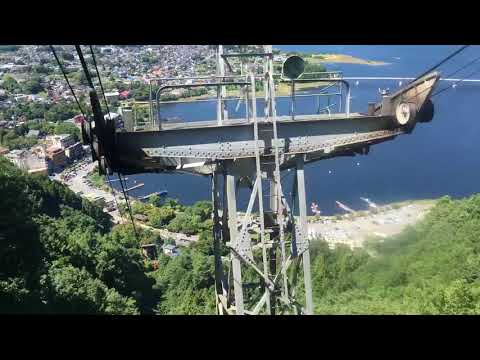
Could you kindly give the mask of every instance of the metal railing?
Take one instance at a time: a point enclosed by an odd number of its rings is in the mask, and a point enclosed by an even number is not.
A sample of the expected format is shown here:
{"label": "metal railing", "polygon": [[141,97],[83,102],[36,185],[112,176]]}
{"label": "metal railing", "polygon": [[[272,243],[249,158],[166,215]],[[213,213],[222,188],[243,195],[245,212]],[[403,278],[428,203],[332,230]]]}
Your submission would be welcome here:
{"label": "metal railing", "polygon": [[[333,107],[338,104],[338,112],[341,112],[343,103],[344,103],[346,115],[350,116],[350,104],[351,96],[349,83],[343,79],[342,72],[338,71],[333,71],[329,72],[311,72],[302,74],[300,78],[293,81],[288,79],[284,79],[281,74],[277,73],[273,74],[277,83],[289,83],[293,86],[289,95],[277,95],[276,98],[291,98],[291,107],[290,114],[294,120],[295,114],[295,98],[307,98],[311,97],[316,99],[316,113],[319,114],[323,112],[330,114],[333,112]],[[161,129],[161,120],[160,106],[165,103],[198,102],[209,102],[218,101],[218,98],[187,100],[160,101],[160,94],[167,89],[205,87],[240,86],[244,86],[248,88],[251,84],[247,81],[247,76],[237,74],[220,76],[219,75],[207,76],[183,77],[171,77],[155,78],[149,79],[150,92],[149,101],[149,120],[152,127]],[[328,84],[321,88],[320,92],[312,94],[295,94],[295,84],[304,83],[315,83],[315,82]],[[188,80],[208,80],[207,82],[187,84],[167,84],[154,89],[159,82],[186,81]],[[248,95],[249,91],[246,90],[247,97],[231,97],[223,98],[222,101],[231,100],[245,100],[246,114],[248,119]],[[320,105],[320,98],[327,98],[327,105],[321,109]],[[264,81],[264,76],[260,75],[253,75],[254,81]],[[339,101],[331,103],[331,98],[340,97]],[[346,88],[346,97],[344,102],[344,98],[343,88]],[[311,77],[321,75],[321,78],[312,78]],[[135,123],[138,121],[135,114]],[[335,88],[334,92],[328,91]],[[306,76],[311,78],[304,78]]]}
{"label": "metal railing", "polygon": [[[248,90],[250,83],[246,81],[242,82],[230,82],[226,83],[222,82],[217,83],[195,84],[167,85],[163,86],[158,89],[155,94],[155,100],[157,109],[156,114],[156,121],[157,119],[159,130],[161,127],[161,121],[160,104],[159,97],[162,91],[172,88],[183,88],[206,87],[215,87],[228,85],[241,86],[246,86]],[[246,107],[248,105],[246,101]]]}
{"label": "metal railing", "polygon": [[[294,119],[295,111],[295,83],[321,82],[336,83],[343,84],[346,88],[345,111],[347,118],[350,114],[350,107],[351,93],[350,84],[346,80],[333,78],[329,78],[327,79],[307,79],[285,80],[281,80],[282,82],[286,82],[291,84],[292,88],[291,95],[292,101],[291,108],[291,112],[292,120]],[[342,97],[342,93],[339,93],[339,96]]]}

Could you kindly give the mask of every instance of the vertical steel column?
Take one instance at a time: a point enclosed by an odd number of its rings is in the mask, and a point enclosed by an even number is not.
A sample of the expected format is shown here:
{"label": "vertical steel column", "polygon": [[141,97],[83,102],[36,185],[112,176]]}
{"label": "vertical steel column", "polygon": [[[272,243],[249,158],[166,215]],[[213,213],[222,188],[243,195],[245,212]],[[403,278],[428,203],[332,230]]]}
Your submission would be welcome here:
{"label": "vertical steel column", "polygon": [[[264,210],[263,205],[262,171],[261,166],[258,142],[259,138],[258,133],[258,126],[256,112],[255,78],[253,72],[250,76],[251,89],[252,93],[252,112],[254,128],[255,149],[256,165],[256,177],[258,185],[258,203],[260,226],[260,237],[262,245],[263,269],[265,284],[267,284],[268,278],[268,268],[266,247],[265,232]],[[270,296],[267,294],[266,301],[266,306],[267,314],[271,314],[270,301]],[[265,292],[270,293],[270,290],[266,286]]]}
{"label": "vertical steel column", "polygon": [[[230,235],[230,241],[233,248],[238,243],[237,215],[235,189],[235,177],[232,170],[233,165],[232,161],[226,161],[227,169],[226,183],[228,212],[228,224]],[[242,280],[240,258],[232,252],[232,267],[234,287],[235,305],[237,315],[243,315],[244,313],[243,285]]]}
{"label": "vertical steel column", "polygon": [[245,87],[245,106],[246,116],[247,122],[250,122],[250,116],[251,112],[250,108],[249,91],[248,87]]}
{"label": "vertical steel column", "polygon": [[156,122],[153,115],[153,107],[152,88],[152,84],[150,79],[149,84],[149,115],[152,128],[154,128],[156,124]]}
{"label": "vertical steel column", "polygon": [[279,226],[279,232],[281,252],[282,264],[281,268],[283,281],[282,294],[285,300],[287,300],[289,291],[288,290],[288,278],[286,270],[286,255],[284,227],[284,215],[283,217],[284,207],[282,201],[283,192],[282,189],[280,171],[280,154],[278,144],[277,120],[275,94],[275,85],[273,77],[273,55],[270,55],[268,59],[269,67],[269,71],[267,75],[269,80],[269,85],[270,108],[272,120],[273,134],[273,144],[275,159],[274,181],[276,184],[275,188],[276,194],[276,208],[277,222]]}
{"label": "vertical steel column", "polygon": [[[269,58],[265,58],[264,61],[264,81],[263,79],[264,97],[265,101],[264,108],[264,114],[265,118],[269,118],[271,113],[270,106],[271,105],[269,100],[270,96],[269,85],[269,80],[268,76],[269,72],[270,64]],[[264,48],[264,52],[267,53],[271,53],[272,51],[272,45],[265,45]]]}
{"label": "vertical steel column", "polygon": [[[270,232],[270,241],[271,245],[269,253],[269,267],[270,273],[275,274],[277,270],[276,261],[277,256],[276,253],[276,247],[274,241],[275,238],[278,237],[279,232]],[[278,210],[277,193],[277,187],[274,179],[270,179],[270,209],[273,214],[277,214]],[[276,309],[276,297],[275,293],[270,293],[269,300],[272,311],[272,315],[275,315]]]}
{"label": "vertical steel column", "polygon": [[219,263],[221,264],[221,257],[219,262],[220,252],[219,239],[217,228],[218,224],[218,212],[216,199],[217,193],[216,175],[215,172],[212,175],[212,190],[213,224],[213,247],[215,263],[215,293],[216,307],[217,315],[223,315],[223,306],[221,305],[219,297],[222,292],[221,285],[221,277],[219,269]]}
{"label": "vertical steel column", "polygon": [[343,112],[342,111],[343,95],[343,87],[342,83],[338,83],[340,96],[339,107],[339,113]]}
{"label": "vertical steel column", "polygon": [[223,270],[223,266],[221,256],[221,249],[222,229],[220,224],[219,211],[219,199],[218,178],[218,174],[216,170],[212,176],[212,193],[213,215],[213,243],[215,263],[215,278],[216,300],[218,314],[223,315],[227,309],[227,301],[228,287]]}
{"label": "vertical steel column", "polygon": [[[302,239],[299,240],[303,242],[308,242],[307,229],[307,218],[306,195],[305,188],[304,165],[304,161],[303,156],[297,156],[296,161],[297,168],[296,172],[298,191],[298,199],[300,222],[300,226]],[[305,289],[306,307],[305,311],[307,315],[313,315],[313,307],[312,290],[310,268],[310,258],[309,247],[307,244],[307,248],[302,255],[303,259],[304,279]]]}
{"label": "vertical steel column", "polygon": [[[243,91],[245,107],[245,117],[247,120],[248,123],[249,121],[249,93],[248,88],[247,86],[243,87],[243,86],[240,88],[242,92]],[[242,60],[241,61],[241,75],[243,78],[244,74],[244,64]],[[245,78],[247,79],[248,78],[248,74],[245,74]],[[241,97],[241,94],[239,94],[239,97]]]}
{"label": "vertical steel column", "polygon": [[272,179],[270,179],[270,210],[275,213],[276,213],[277,209],[277,198],[276,200],[277,195],[276,184],[274,180]]}
{"label": "vertical steel column", "polygon": [[[223,92],[224,88],[223,86],[218,86],[217,89],[217,119],[218,125],[222,125],[224,117],[223,101],[224,91]],[[217,76],[221,76],[222,77],[225,75],[223,55],[223,47],[222,45],[218,45],[217,52]],[[221,80],[223,83],[223,78]]]}
{"label": "vertical steel column", "polygon": [[292,120],[294,120],[295,112],[295,82],[292,78],[291,87],[291,116]]}
{"label": "vertical steel column", "polygon": [[[293,183],[292,184],[292,207],[291,212],[293,225],[296,227],[295,214],[296,209],[297,193],[298,186],[297,185],[297,175],[295,174]],[[295,299],[296,295],[296,288],[298,271],[300,262],[300,258],[298,256],[292,261],[294,262],[292,278],[291,296]],[[295,306],[295,310],[297,315],[303,314],[299,306]],[[294,232],[292,235],[292,241],[295,236]],[[293,231],[295,231],[295,227]],[[293,250],[292,253],[293,255]]]}
{"label": "vertical steel column", "polygon": [[[265,91],[268,91],[268,99],[266,96],[266,101],[268,101],[268,118],[271,118],[273,134],[273,138],[275,142],[275,167],[273,179],[270,179],[270,209],[272,213],[277,215],[276,219],[278,223],[279,200],[278,198],[279,192],[279,184],[277,184],[277,146],[276,139],[277,139],[276,124],[275,92],[273,80],[273,59],[270,57],[266,59],[266,67],[265,78],[267,79]],[[272,274],[276,274],[277,268],[276,264],[277,258],[276,244],[273,241],[279,236],[279,232],[271,232],[270,235],[271,248],[269,254],[270,259],[269,263],[270,267],[270,271]],[[276,311],[276,293],[271,293],[269,298],[272,308],[272,314],[274,315]],[[272,46],[270,44],[264,51],[271,53],[272,51]]]}
{"label": "vertical steel column", "polygon": [[346,102],[345,109],[347,117],[351,116],[350,115],[350,107],[351,93],[350,86],[347,86]]}
{"label": "vertical steel column", "polygon": [[[222,86],[218,86],[217,89],[217,121],[218,125],[222,125],[223,115],[223,111],[222,90]],[[226,74],[221,70],[224,70],[223,65],[222,67],[223,59],[222,57],[223,53],[223,47],[222,45],[218,45],[217,50],[217,76],[223,76]]]}
{"label": "vertical steel column", "polygon": [[227,191],[227,176],[226,171],[225,162],[223,162],[223,192],[222,213],[222,238],[224,243],[228,242],[230,238],[228,226],[228,212]]}

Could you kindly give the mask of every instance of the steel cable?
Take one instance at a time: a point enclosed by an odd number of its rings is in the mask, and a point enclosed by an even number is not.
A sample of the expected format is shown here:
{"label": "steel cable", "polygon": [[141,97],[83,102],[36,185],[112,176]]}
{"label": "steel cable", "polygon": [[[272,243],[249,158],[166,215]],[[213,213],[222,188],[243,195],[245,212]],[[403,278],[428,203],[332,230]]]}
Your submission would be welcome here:
{"label": "steel cable", "polygon": [[459,49],[454,52],[445,58],[437,64],[420,75],[418,76],[413,80],[410,83],[415,81],[431,72],[437,68],[442,65],[449,60],[454,57],[471,45],[464,45]]}
{"label": "steel cable", "polygon": [[49,45],[52,52],[58,64],[63,75],[72,94],[81,113],[84,118],[85,120],[86,118],[85,113],[82,108],[76,95],[69,81],[65,71],[59,59],[53,46],[51,45]]}
{"label": "steel cable", "polygon": [[[78,55],[84,72],[88,83],[92,90],[96,91],[95,87],[92,80],[89,70],[84,58],[83,53],[79,45],[75,45],[76,50]],[[125,200],[130,217],[134,231],[137,242],[139,242],[139,238],[137,230],[135,225],[132,211],[127,194],[126,193],[124,185],[120,173],[117,173]],[[106,103],[107,110],[109,113],[110,118],[110,113],[108,108],[108,104],[106,98],[98,69],[94,55],[92,47],[90,46],[92,53],[94,64],[101,87],[102,94],[104,99]],[[115,192],[111,184],[108,180],[110,186],[112,189],[117,207],[120,210],[118,207],[118,204],[115,197]]]}

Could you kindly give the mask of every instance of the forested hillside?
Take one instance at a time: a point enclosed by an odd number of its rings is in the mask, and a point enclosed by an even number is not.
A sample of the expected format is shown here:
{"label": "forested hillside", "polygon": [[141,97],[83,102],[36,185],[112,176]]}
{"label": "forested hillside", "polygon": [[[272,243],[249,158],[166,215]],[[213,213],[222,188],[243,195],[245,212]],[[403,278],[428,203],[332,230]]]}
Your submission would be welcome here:
{"label": "forested hillside", "polygon": [[158,270],[154,270],[151,262],[144,259],[139,248],[140,243],[161,243],[162,239],[151,233],[141,230],[138,243],[131,226],[117,226],[111,230],[110,217],[99,208],[77,196],[65,186],[42,177],[31,176],[17,169],[4,158],[0,156],[0,313],[60,313],[103,314],[214,313],[213,283],[213,260],[208,233],[202,235],[198,244],[193,249],[184,249],[180,256],[172,259],[160,254]]}
{"label": "forested hillside", "polygon": [[312,274],[314,285],[314,300],[316,304],[316,313],[322,314],[480,314],[480,194],[469,198],[455,201],[448,198],[442,198],[422,222],[395,237],[382,242],[372,241],[366,249],[353,251],[345,247],[330,251],[324,242],[312,244],[314,260],[312,266]]}

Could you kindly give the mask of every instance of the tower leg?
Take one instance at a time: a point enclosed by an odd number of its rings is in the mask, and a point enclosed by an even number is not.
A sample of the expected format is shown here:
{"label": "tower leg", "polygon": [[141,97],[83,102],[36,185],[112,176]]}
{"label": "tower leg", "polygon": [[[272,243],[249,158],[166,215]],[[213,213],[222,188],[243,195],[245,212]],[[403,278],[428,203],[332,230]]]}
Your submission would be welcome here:
{"label": "tower leg", "polygon": [[[269,270],[271,274],[276,274],[277,270],[276,261],[277,254],[276,249],[276,241],[279,235],[279,231],[275,231],[270,233],[270,239],[271,247],[269,251]],[[272,214],[276,214],[278,206],[277,199],[277,193],[275,180],[271,179],[270,182],[270,209]],[[275,291],[270,294],[271,314],[275,316],[276,310],[276,293]]]}
{"label": "tower leg", "polygon": [[[264,208],[263,189],[262,182],[261,169],[257,168],[257,177],[256,181],[258,185],[258,191],[257,189],[258,199],[258,206],[260,226],[260,238],[262,246],[262,252],[263,272],[265,284],[266,285],[268,280],[269,280],[268,261],[267,248],[265,234],[266,236],[265,227],[265,215]],[[265,286],[265,306],[266,314],[269,315],[271,314],[270,291],[267,286]]]}
{"label": "tower leg", "polygon": [[217,313],[221,315],[227,312],[228,306],[228,287],[227,280],[223,271],[223,266],[221,256],[222,226],[221,228],[219,213],[219,198],[218,177],[218,173],[214,172],[212,176],[212,193],[213,215],[213,246],[215,262],[215,283],[216,297]]}
{"label": "tower leg", "polygon": [[[300,226],[302,239],[299,240],[308,244],[307,227],[308,227],[307,220],[307,214],[304,171],[304,161],[302,156],[297,156],[297,174],[298,198],[300,222]],[[306,307],[305,311],[307,315],[313,315],[313,306],[312,289],[310,267],[310,258],[309,247],[308,245],[302,255],[304,275],[304,279],[306,303]]]}
{"label": "tower leg", "polygon": [[[232,164],[229,160],[227,163],[226,189],[227,193],[228,215],[228,224],[230,235],[230,241],[234,247],[238,241],[237,230],[237,211],[236,206],[235,183],[235,177],[232,171]],[[232,254],[232,267],[234,287],[235,305],[237,315],[243,315],[244,313],[243,287],[241,271],[241,262],[237,255]]]}

